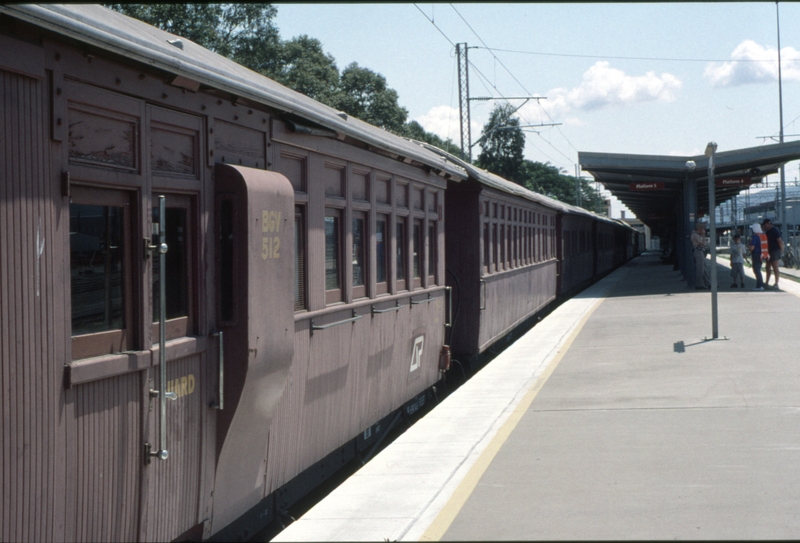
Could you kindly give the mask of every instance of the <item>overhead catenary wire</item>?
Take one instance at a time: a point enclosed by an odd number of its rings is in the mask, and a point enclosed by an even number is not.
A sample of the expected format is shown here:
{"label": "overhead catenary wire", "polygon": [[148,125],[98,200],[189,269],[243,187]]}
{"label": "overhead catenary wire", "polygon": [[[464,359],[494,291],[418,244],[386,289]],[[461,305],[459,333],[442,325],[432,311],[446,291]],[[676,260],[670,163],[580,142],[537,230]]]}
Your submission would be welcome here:
{"label": "overhead catenary wire", "polygon": [[[488,50],[494,51],[521,54],[559,57],[580,58],[622,60],[660,61],[677,62],[771,62],[771,59],[716,59],[686,58],[652,57],[620,56],[559,53],[543,52],[514,50],[484,47]],[[800,60],[800,56],[795,58],[784,59],[784,62],[795,60]]]}
{"label": "overhead catenary wire", "polygon": [[455,43],[437,26],[433,19],[428,16],[415,2],[414,5],[422,14],[441,34],[451,45],[453,47],[455,47]]}
{"label": "overhead catenary wire", "polygon": [[[450,4],[451,7],[483,45],[485,49],[490,51],[495,61],[499,63],[513,79],[529,96],[531,93],[525,86],[497,56],[493,53],[491,49],[453,4]],[[541,110],[554,125],[569,146],[577,153],[579,151],[575,147],[557,125],[552,117],[538,100],[537,104]],[[571,164],[576,164],[573,160],[550,142],[542,138],[543,141],[549,145],[566,159]],[[470,65],[483,77],[488,81],[487,77],[481,73],[471,60]],[[530,121],[524,117],[522,113],[517,113],[523,121],[530,124]],[[502,94],[496,86],[492,85],[498,93]],[[537,132],[538,135],[542,136]]]}
{"label": "overhead catenary wire", "polygon": [[[489,82],[489,80],[473,62],[469,61],[469,64],[479,76],[479,80],[488,91],[490,87],[494,88],[499,94],[502,94],[497,87]],[[433,18],[428,16],[416,3],[414,5],[418,10],[437,30],[447,41],[455,49],[455,44],[435,22]],[[531,94],[524,86],[510,71],[500,60],[494,57],[503,67],[528,94]],[[480,38],[471,26],[451,4],[451,6],[484,45],[486,49],[489,49],[485,42]],[[557,148],[551,143],[543,139],[549,145],[560,154],[566,158],[568,162],[572,163],[571,159]],[[554,162],[554,160],[533,144],[534,148],[547,158]],[[570,146],[577,152],[577,150],[560,130],[559,131]],[[552,122],[553,120],[547,111],[542,110]],[[527,123],[529,121],[520,115]]]}

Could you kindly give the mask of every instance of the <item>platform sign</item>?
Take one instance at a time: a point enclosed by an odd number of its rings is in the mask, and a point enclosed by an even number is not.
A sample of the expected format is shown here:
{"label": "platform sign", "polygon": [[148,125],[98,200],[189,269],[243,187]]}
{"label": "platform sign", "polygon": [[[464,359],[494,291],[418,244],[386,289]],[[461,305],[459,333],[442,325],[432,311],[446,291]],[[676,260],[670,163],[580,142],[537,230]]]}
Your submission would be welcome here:
{"label": "platform sign", "polygon": [[715,185],[719,187],[730,186],[747,186],[753,183],[752,177],[742,177],[720,178],[715,179]]}
{"label": "platform sign", "polygon": [[664,182],[636,182],[634,183],[630,183],[629,188],[633,191],[639,191],[662,190],[666,187]]}

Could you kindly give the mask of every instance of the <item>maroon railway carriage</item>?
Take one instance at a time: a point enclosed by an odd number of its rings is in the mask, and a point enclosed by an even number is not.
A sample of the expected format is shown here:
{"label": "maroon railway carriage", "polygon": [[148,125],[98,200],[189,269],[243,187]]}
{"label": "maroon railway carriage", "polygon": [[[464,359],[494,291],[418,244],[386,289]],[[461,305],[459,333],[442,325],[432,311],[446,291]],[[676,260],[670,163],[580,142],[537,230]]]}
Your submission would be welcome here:
{"label": "maroon railway carriage", "polygon": [[448,186],[446,197],[448,214],[446,255],[449,284],[453,287],[454,311],[451,345],[453,352],[461,356],[472,357],[482,352],[525,320],[540,311],[557,297],[557,272],[558,266],[556,218],[563,205],[478,168],[469,167],[470,178],[466,181]]}
{"label": "maroon railway carriage", "polygon": [[449,342],[454,353],[469,360],[482,353],[501,338],[560,298],[573,294],[627,261],[625,254],[631,229],[617,222],[538,194],[481,169],[461,163],[469,175],[469,180],[448,184],[447,195],[446,253],[448,280],[453,289],[454,309],[452,336]]}
{"label": "maroon railway carriage", "polygon": [[446,330],[444,193],[448,179],[467,178],[463,170],[428,150],[310,100],[190,42],[98,6],[0,6],[0,165],[0,399],[3,415],[0,478],[0,541],[163,541],[178,538],[238,538],[260,527],[386,430],[385,419],[406,407],[413,409],[439,377],[439,356]]}
{"label": "maroon railway carriage", "polygon": [[571,296],[625,263],[638,254],[633,249],[631,241],[637,232],[625,223],[607,218],[579,208],[568,206],[569,210],[561,216],[559,229],[562,239],[561,244],[562,250],[559,295],[565,297]]}
{"label": "maroon railway carriage", "polygon": [[563,260],[561,277],[560,294],[569,295],[585,287],[594,280],[617,268],[627,260],[624,256],[626,251],[627,229],[620,223],[573,207],[571,212],[564,215],[561,222],[561,230],[563,241]]}

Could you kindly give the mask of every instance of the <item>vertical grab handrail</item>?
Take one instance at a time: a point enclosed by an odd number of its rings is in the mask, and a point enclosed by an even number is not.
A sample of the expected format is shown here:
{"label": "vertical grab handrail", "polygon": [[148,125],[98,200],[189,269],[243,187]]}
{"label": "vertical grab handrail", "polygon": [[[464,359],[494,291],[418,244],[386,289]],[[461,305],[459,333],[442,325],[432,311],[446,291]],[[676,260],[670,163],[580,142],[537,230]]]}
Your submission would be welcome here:
{"label": "vertical grab handrail", "polygon": [[151,391],[151,395],[157,394],[160,402],[160,429],[159,450],[149,454],[165,461],[168,457],[168,451],[166,447],[166,399],[176,399],[176,393],[166,391],[167,380],[166,363],[166,299],[165,274],[167,245],[165,241],[165,196],[159,195],[158,245],[154,248],[159,252],[159,299],[160,303],[159,314],[159,352],[160,374],[160,391]]}
{"label": "vertical grab handrail", "polygon": [[446,286],[445,288],[447,292],[448,296],[448,317],[447,321],[445,325],[448,328],[452,327],[452,287]]}
{"label": "vertical grab handrail", "polygon": [[219,343],[218,347],[219,351],[219,369],[218,392],[218,402],[212,403],[211,407],[220,411],[224,409],[224,335],[222,331],[212,334],[212,335],[219,338]]}

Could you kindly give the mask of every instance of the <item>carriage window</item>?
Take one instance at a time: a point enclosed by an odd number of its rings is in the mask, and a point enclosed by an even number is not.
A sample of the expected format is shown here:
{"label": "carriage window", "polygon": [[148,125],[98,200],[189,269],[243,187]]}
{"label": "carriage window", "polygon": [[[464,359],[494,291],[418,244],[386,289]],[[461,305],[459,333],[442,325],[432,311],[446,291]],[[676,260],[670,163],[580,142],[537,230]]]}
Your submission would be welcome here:
{"label": "carriage window", "polygon": [[[165,236],[167,245],[165,278],[166,284],[166,314],[168,320],[188,315],[188,302],[187,283],[188,271],[186,233],[187,218],[185,209],[166,207],[166,229]],[[160,279],[159,258],[155,257],[153,261],[153,322],[159,321],[160,316]],[[158,208],[155,208],[153,222],[158,223]],[[157,243],[157,236],[154,236],[154,243]]]}
{"label": "carriage window", "polygon": [[[519,266],[518,257],[518,227],[515,225],[511,227],[511,238],[512,248],[511,257],[512,265],[511,267],[515,268]],[[516,209],[514,212],[516,220]]]}
{"label": "carriage window", "polygon": [[364,212],[354,212],[354,216],[352,222],[352,227],[353,259],[352,263],[353,269],[353,298],[365,297],[366,293],[365,283],[366,281],[366,217]]}
{"label": "carriage window", "polygon": [[406,288],[406,256],[407,252],[405,231],[406,233],[406,222],[404,218],[398,218],[396,225],[396,270],[398,286],[398,289],[403,290]]}
{"label": "carriage window", "polygon": [[422,225],[420,220],[416,219],[413,221],[412,258],[412,270],[414,279],[419,279],[422,274],[422,259],[423,255],[422,250]]}
{"label": "carriage window", "polygon": [[491,273],[491,254],[490,231],[490,224],[487,222],[485,222],[483,232],[483,249],[484,271],[485,274]]}
{"label": "carriage window", "polygon": [[130,201],[127,195],[122,192],[75,187],[70,208],[70,252],[71,308],[73,359],[124,351],[133,343],[126,330],[131,326],[132,316],[131,284]]}
{"label": "carriage window", "polygon": [[[193,281],[190,263],[191,250],[189,228],[191,212],[190,197],[175,195],[167,195],[165,214],[165,241],[168,248],[165,258],[165,269],[164,274],[166,298],[167,340],[192,334],[192,326],[191,317],[191,301],[189,293],[193,291],[192,286]],[[160,296],[160,259],[155,251],[151,256],[152,264],[152,319],[153,343],[159,342]],[[153,243],[158,245],[158,206],[152,208]],[[158,202],[155,196],[153,201]]]}
{"label": "carriage window", "polygon": [[386,284],[387,282],[388,258],[389,254],[388,247],[388,231],[387,226],[389,223],[387,215],[379,215],[376,224],[375,240],[376,246],[376,273],[377,291],[379,294],[387,292]]}
{"label": "carriage window", "polygon": [[436,232],[437,222],[430,222],[428,226],[428,264],[429,286],[435,283],[435,277],[437,270],[436,252],[437,246],[437,237]]}
{"label": "carriage window", "polygon": [[125,241],[123,237],[123,207],[71,204],[70,209],[70,236],[72,308],[72,334],[79,335],[125,328],[124,309],[125,302],[123,290],[124,275],[123,246]]}
{"label": "carriage window", "polygon": [[500,244],[500,254],[498,266],[498,270],[505,269],[507,268],[506,259],[506,228],[503,224],[499,225],[500,235],[499,246]]}
{"label": "carriage window", "polygon": [[492,226],[492,271],[499,271],[499,247],[498,228],[498,224],[494,223]]}
{"label": "carriage window", "polygon": [[220,320],[227,325],[235,324],[236,289],[234,288],[236,268],[235,263],[234,238],[235,210],[234,201],[230,198],[219,199],[218,215],[219,235],[219,267],[220,285],[219,312]]}
{"label": "carriage window", "polygon": [[294,289],[295,311],[299,311],[306,308],[306,294],[305,279],[306,275],[305,260],[305,231],[304,208],[300,206],[295,206],[295,260]]}
{"label": "carriage window", "polygon": [[337,301],[341,301],[341,232],[341,211],[333,209],[326,209],[325,223],[325,277],[326,303],[332,303]]}

